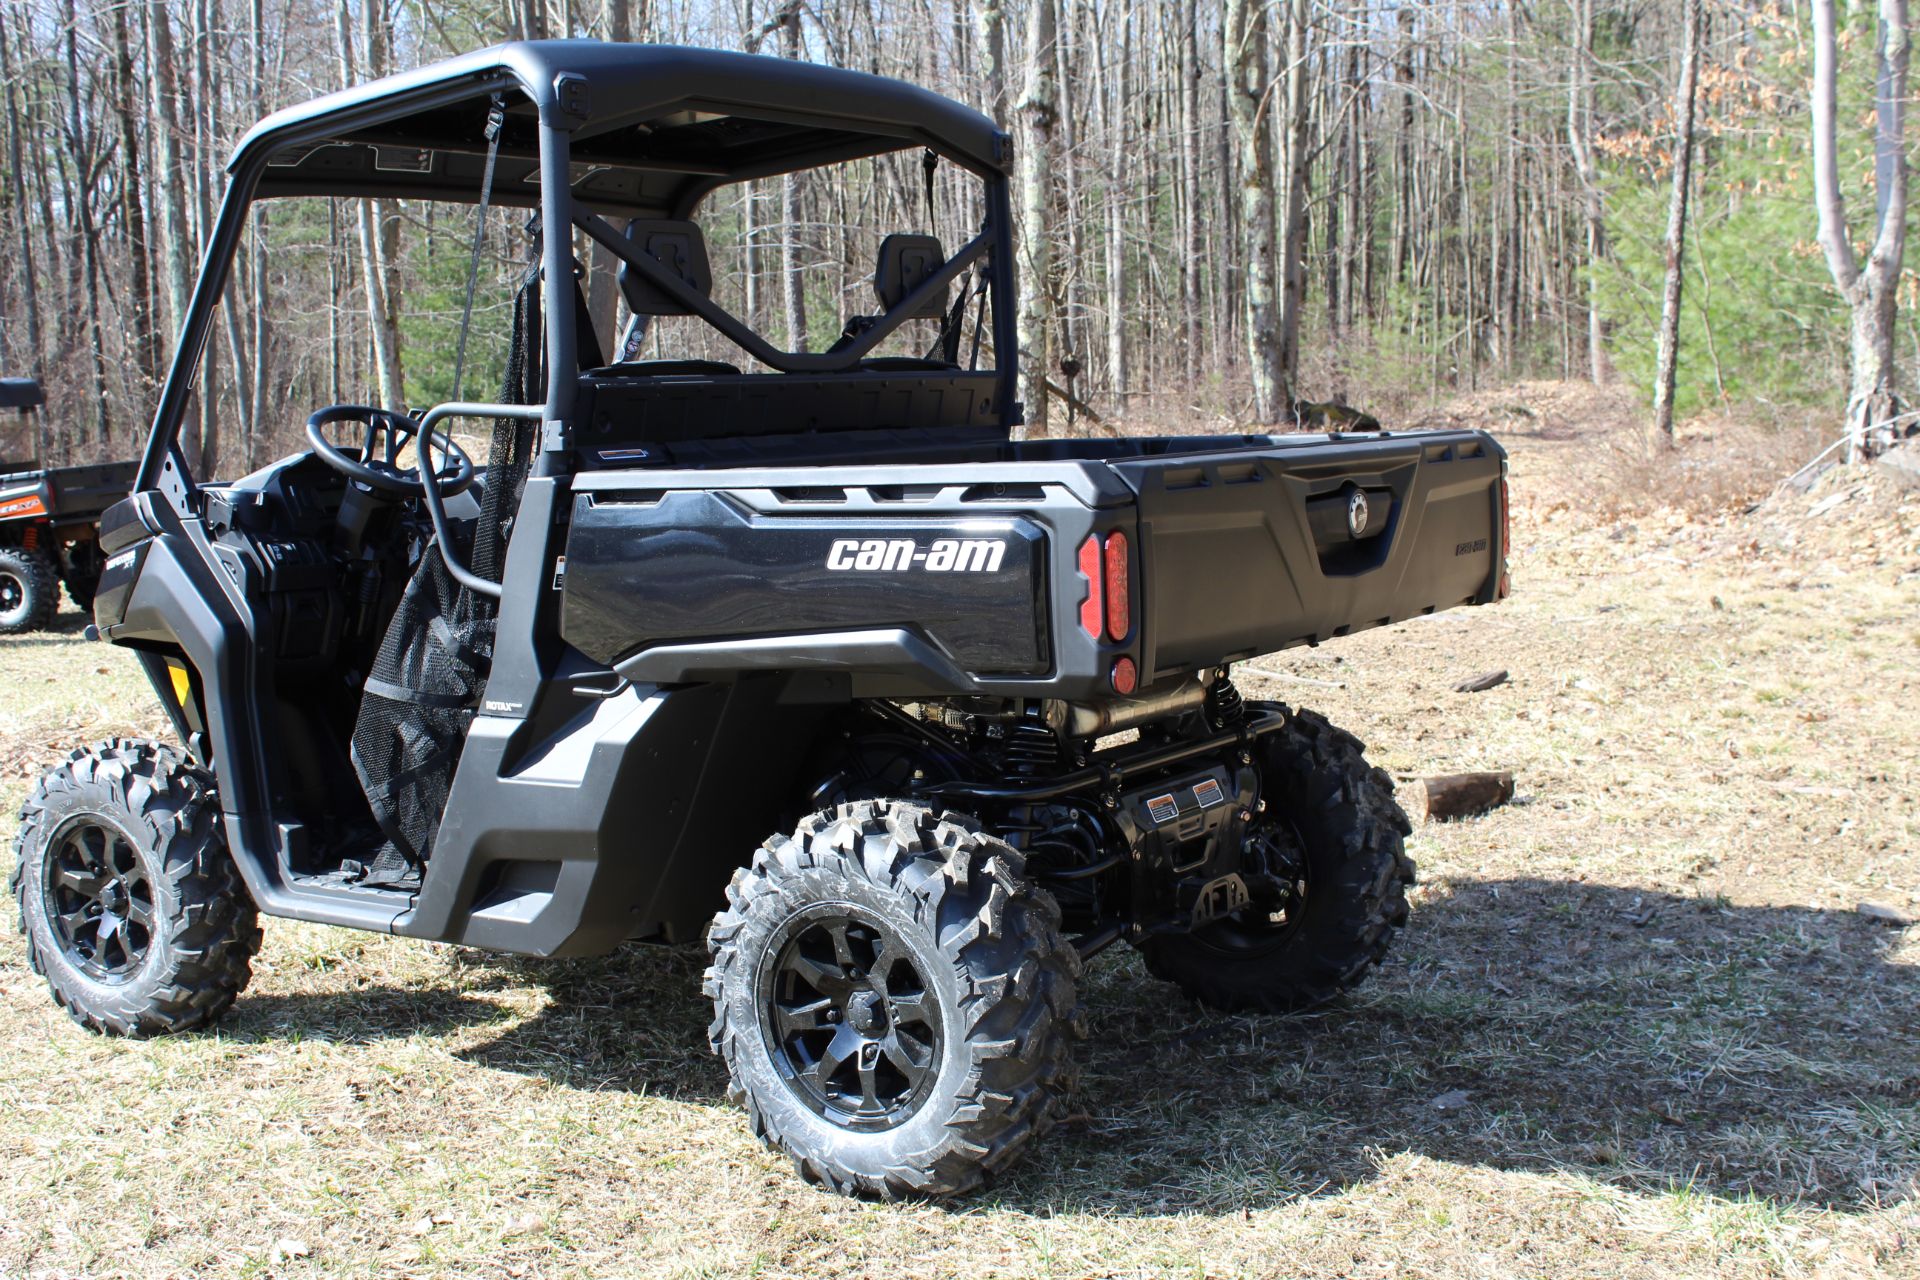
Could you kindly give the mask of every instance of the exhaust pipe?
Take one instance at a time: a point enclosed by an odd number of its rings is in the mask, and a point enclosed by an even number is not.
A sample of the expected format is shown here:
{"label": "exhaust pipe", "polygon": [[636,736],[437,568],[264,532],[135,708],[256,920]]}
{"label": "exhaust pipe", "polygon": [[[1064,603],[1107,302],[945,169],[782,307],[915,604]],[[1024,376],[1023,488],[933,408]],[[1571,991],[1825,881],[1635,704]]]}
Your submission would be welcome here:
{"label": "exhaust pipe", "polygon": [[1050,698],[1044,703],[1043,714],[1048,726],[1071,737],[1086,738],[1114,734],[1147,722],[1197,709],[1204,704],[1207,689],[1216,674],[1212,669],[1203,669],[1178,684],[1134,696],[1105,699],[1095,702],[1070,702]]}

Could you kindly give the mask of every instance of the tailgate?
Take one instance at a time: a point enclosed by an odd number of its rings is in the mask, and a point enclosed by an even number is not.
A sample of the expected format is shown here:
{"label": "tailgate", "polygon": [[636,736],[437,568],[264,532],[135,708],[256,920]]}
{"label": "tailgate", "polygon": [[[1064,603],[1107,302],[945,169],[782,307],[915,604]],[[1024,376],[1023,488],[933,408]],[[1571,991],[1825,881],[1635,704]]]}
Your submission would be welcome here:
{"label": "tailgate", "polygon": [[1166,673],[1265,653],[1463,604],[1495,600],[1505,563],[1503,500],[1504,451],[1481,431],[1444,431],[1360,437],[1271,437],[1268,444],[1207,454],[1116,460],[1110,464],[1138,494],[1143,685]]}
{"label": "tailgate", "polygon": [[58,520],[96,517],[106,509],[128,496],[138,469],[138,461],[127,461],[57,468],[46,473],[53,500],[53,515]]}

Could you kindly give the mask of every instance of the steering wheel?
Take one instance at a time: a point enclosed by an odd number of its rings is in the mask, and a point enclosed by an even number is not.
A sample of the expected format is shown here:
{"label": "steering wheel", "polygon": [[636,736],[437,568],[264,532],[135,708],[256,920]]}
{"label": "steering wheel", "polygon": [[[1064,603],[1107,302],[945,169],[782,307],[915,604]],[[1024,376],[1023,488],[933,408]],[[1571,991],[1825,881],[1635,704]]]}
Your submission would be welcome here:
{"label": "steering wheel", "polygon": [[[332,468],[378,492],[399,497],[421,496],[425,490],[418,466],[402,468],[397,461],[402,450],[420,433],[417,422],[403,414],[367,406],[335,405],[317,411],[307,419],[306,434],[313,451]],[[443,449],[447,461],[435,475],[435,488],[442,497],[450,497],[467,489],[476,475],[470,457],[445,433],[433,432],[431,441],[421,441],[420,455],[425,458],[429,443]],[[363,424],[367,430],[358,458],[327,440],[322,428],[344,422]]]}

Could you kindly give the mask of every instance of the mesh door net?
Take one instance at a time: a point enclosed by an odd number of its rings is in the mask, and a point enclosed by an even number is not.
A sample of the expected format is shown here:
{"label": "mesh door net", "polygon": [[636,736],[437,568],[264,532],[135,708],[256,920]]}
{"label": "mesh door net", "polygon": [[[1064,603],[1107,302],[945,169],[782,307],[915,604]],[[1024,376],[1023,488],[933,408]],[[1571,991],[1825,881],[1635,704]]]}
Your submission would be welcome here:
{"label": "mesh door net", "polygon": [[351,746],[352,761],[374,817],[404,866],[418,865],[429,857],[466,733],[482,697],[493,654],[495,623],[492,606],[456,583],[446,569],[438,547],[430,546],[407,584],[366,679]]}
{"label": "mesh door net", "polygon": [[[422,556],[387,627],[365,683],[350,750],[352,761],[373,816],[389,842],[374,859],[368,880],[403,881],[429,858],[468,728],[480,705],[493,658],[496,618],[495,602],[460,586],[449,573],[437,544],[430,544]],[[534,432],[532,425],[504,418],[495,423],[480,513],[473,531],[471,560],[478,575],[501,582],[506,544],[530,462]],[[517,294],[502,402],[529,403],[540,374],[539,347],[539,289],[536,270],[529,273]]]}

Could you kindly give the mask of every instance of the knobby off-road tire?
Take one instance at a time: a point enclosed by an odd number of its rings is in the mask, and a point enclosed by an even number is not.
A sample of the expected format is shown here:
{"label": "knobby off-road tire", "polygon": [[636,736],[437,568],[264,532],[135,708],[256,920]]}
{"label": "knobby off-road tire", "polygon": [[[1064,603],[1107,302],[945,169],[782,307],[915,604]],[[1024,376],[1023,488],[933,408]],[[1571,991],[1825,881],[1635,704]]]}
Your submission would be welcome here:
{"label": "knobby off-road tire", "polygon": [[1086,1035],[1077,1000],[1079,955],[1060,934],[1058,907],[1025,877],[1021,854],[966,820],[898,800],[845,803],[805,818],[791,837],[771,838],[728,886],[729,905],[711,925],[705,990],[716,1006],[709,1041],[731,1072],[731,1096],[745,1105],[756,1135],[791,1156],[804,1178],[842,1193],[898,1198],[961,1194],[1003,1168],[1052,1123],[1054,1106],[1072,1085],[1073,1045]]}
{"label": "knobby off-road tire", "polygon": [[1264,807],[1250,828],[1247,845],[1253,846],[1265,827],[1271,848],[1290,864],[1279,877],[1294,886],[1279,922],[1253,908],[1190,933],[1150,938],[1142,947],[1150,972],[1173,982],[1200,1004],[1219,1010],[1298,1011],[1326,1003],[1356,986],[1381,959],[1409,913],[1405,893],[1416,871],[1403,846],[1411,825],[1393,798],[1391,781],[1384,772],[1367,764],[1362,742],[1311,711],[1292,712],[1285,728],[1262,739],[1259,759]]}
{"label": "knobby off-road tire", "polygon": [[0,635],[11,635],[45,629],[52,623],[58,601],[58,579],[53,562],[44,552],[16,547],[0,547]]}
{"label": "knobby off-road tire", "polygon": [[43,775],[21,810],[12,883],[31,966],[45,977],[56,1002],[90,1031],[143,1037],[200,1028],[220,1018],[251,978],[250,960],[261,938],[255,907],[227,850],[209,776],[168,747],[140,739],[115,739],[78,751]]}

